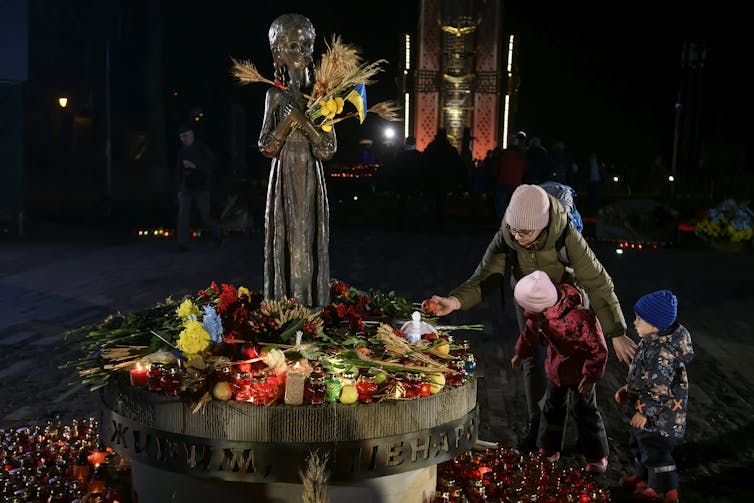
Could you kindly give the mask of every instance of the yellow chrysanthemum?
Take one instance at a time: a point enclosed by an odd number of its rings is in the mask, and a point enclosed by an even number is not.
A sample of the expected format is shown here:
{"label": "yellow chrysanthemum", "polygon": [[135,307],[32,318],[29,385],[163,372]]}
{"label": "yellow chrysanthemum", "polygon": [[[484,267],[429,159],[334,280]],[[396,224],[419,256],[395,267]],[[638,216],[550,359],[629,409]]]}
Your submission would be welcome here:
{"label": "yellow chrysanthemum", "polygon": [[176,346],[190,359],[206,350],[210,346],[211,340],[210,334],[204,328],[200,322],[195,320],[188,320],[185,324],[184,330],[180,334]]}
{"label": "yellow chrysanthemum", "polygon": [[239,286],[237,290],[237,294],[239,298],[243,296],[247,296],[247,298],[250,294],[250,292],[248,288],[241,286]]}
{"label": "yellow chrysanthemum", "polygon": [[324,123],[320,126],[322,130],[326,132],[330,132],[331,131],[333,127],[331,123]]}
{"label": "yellow chrysanthemum", "polygon": [[185,299],[179,306],[176,310],[176,314],[182,319],[184,320],[188,319],[192,315],[196,317],[199,315],[199,308],[189,299]]}

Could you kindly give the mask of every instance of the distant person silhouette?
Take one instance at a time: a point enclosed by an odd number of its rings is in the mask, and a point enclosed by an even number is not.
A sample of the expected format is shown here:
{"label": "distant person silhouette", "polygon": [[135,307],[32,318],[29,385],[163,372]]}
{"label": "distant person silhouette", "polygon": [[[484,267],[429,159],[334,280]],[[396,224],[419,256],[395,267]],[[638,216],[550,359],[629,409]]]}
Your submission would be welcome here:
{"label": "distant person silhouette", "polygon": [[529,143],[526,153],[526,157],[527,165],[526,174],[524,178],[525,183],[534,184],[539,184],[547,181],[550,177],[550,170],[549,153],[542,143],[541,138],[537,137],[532,137]]}
{"label": "distant person silhouette", "polygon": [[498,221],[502,220],[511,197],[516,188],[522,183],[527,169],[526,160],[526,134],[523,132],[518,132],[511,139],[509,147],[503,150],[496,163],[496,181],[495,204],[496,213]]}
{"label": "distant person silhouette", "polygon": [[202,141],[196,138],[194,128],[190,125],[181,125],[178,131],[178,136],[182,145],[177,154],[178,182],[179,187],[178,196],[179,207],[177,219],[177,229],[178,251],[189,251],[189,244],[191,236],[190,228],[192,208],[195,204],[205,225],[209,227],[216,245],[221,244],[221,233],[218,223],[212,215],[210,206],[211,192],[211,182],[216,161],[215,157],[209,147]]}
{"label": "distant person silhouette", "polygon": [[601,202],[601,189],[603,184],[607,177],[606,168],[596,152],[592,152],[587,159],[586,172],[590,206],[591,211],[596,213],[599,210]]}
{"label": "distant person silhouette", "polygon": [[458,173],[463,171],[463,161],[459,153],[448,139],[446,129],[440,128],[435,137],[428,145],[422,154],[421,161],[421,175],[432,201],[434,221],[441,222],[447,214],[447,202],[448,194],[455,189],[455,184]]}
{"label": "distant person silhouette", "polygon": [[556,141],[553,145],[549,157],[551,179],[555,181],[569,185],[573,185],[575,175],[578,170],[578,167],[566,149],[564,141]]}

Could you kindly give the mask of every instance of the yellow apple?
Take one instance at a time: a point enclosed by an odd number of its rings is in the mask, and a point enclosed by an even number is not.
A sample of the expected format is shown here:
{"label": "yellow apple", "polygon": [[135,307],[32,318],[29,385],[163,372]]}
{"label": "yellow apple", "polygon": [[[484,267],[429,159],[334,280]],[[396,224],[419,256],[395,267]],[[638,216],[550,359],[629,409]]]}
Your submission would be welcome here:
{"label": "yellow apple", "polygon": [[428,374],[428,379],[431,385],[430,392],[432,394],[436,394],[442,391],[446,381],[444,374],[437,372]]}
{"label": "yellow apple", "polygon": [[450,352],[450,346],[446,338],[438,338],[437,343],[434,347],[435,350],[439,353],[444,355],[448,355]]}
{"label": "yellow apple", "polygon": [[212,392],[214,398],[222,401],[226,401],[230,399],[232,395],[232,389],[230,383],[225,381],[221,381],[216,383],[213,389],[213,394]]}
{"label": "yellow apple", "polygon": [[347,384],[342,387],[340,394],[339,401],[344,404],[352,404],[356,402],[358,398],[358,392],[356,386],[351,384]]}

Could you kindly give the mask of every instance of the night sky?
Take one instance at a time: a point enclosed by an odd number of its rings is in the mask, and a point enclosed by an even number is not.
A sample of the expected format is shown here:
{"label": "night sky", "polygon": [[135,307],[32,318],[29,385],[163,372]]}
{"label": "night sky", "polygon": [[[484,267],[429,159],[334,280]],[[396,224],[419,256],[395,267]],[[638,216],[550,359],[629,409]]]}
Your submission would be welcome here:
{"label": "night sky", "polygon": [[[595,2],[504,2],[504,32],[518,35],[521,85],[515,128],[543,138],[546,146],[561,138],[578,160],[594,150],[616,165],[647,166],[658,153],[669,159],[674,127],[674,107],[680,79],[680,50],[684,41],[702,41],[708,43],[708,63],[704,71],[702,139],[707,142],[737,143],[752,146],[745,126],[751,107],[743,92],[748,85],[740,61],[746,61],[745,18],[733,2],[718,2],[703,9],[677,0],[666,2],[599,3]],[[272,77],[272,62],[266,33],[272,20],[284,12],[298,12],[310,18],[318,32],[316,55],[324,51],[324,40],[334,33],[363,48],[365,59],[387,58],[390,62],[379,82],[368,90],[370,103],[397,97],[397,89],[391,74],[399,55],[399,33],[417,33],[418,1],[385,0],[354,8],[354,3],[339,0],[324,2],[282,1],[270,2],[188,1],[163,3],[162,13],[165,38],[165,80],[169,132],[196,106],[204,110],[203,134],[221,149],[227,135],[229,96],[234,93],[246,106],[249,142],[253,145],[261,123],[265,84],[240,87],[229,77],[230,56],[251,59],[265,75]],[[144,1],[115,2],[118,22],[104,22],[99,2],[78,1],[79,8],[63,8],[48,0],[32,1],[31,52],[30,78],[54,75],[61,86],[101,88],[100,64],[104,37],[112,38],[113,113],[124,120],[143,121],[146,114],[143,75],[148,10]],[[338,127],[343,153],[361,137],[377,138],[380,120],[371,117],[362,128],[353,120]],[[45,65],[38,64],[43,52]]]}

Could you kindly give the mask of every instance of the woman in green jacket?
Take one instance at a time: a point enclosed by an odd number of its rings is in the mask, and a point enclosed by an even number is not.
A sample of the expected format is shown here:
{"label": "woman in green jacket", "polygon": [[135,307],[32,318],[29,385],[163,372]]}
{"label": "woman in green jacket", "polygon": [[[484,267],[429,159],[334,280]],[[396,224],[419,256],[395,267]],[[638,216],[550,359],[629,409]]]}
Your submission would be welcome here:
{"label": "woman in green jacket", "polygon": [[[626,365],[630,364],[636,345],[626,334],[626,323],[617,298],[612,280],[583,237],[569,222],[567,212],[556,198],[537,185],[524,184],[515,189],[503,219],[503,224],[494,236],[472,276],[445,297],[435,295],[431,298],[438,304],[436,315],[443,316],[459,309],[466,310],[476,306],[490,292],[499,287],[507,267],[511,268],[512,283],[536,270],[545,271],[554,283],[568,282],[574,283],[585,292],[590,306],[600,323],[606,339],[611,339],[617,358]],[[530,422],[528,439],[536,438],[540,414],[539,401],[543,394],[545,382],[542,375],[542,365],[535,357],[524,361],[525,390]],[[521,307],[516,305],[519,329],[523,331],[523,317]]]}

